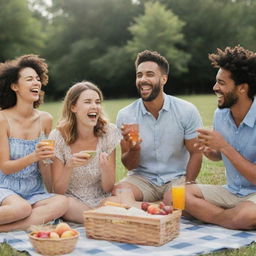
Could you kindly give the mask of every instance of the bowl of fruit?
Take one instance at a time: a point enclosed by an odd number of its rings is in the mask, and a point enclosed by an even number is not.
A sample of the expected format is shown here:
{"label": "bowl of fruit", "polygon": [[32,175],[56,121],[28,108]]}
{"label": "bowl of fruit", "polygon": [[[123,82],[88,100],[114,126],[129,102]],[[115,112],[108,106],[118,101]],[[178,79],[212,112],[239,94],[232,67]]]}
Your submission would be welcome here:
{"label": "bowl of fruit", "polygon": [[33,231],[28,234],[30,242],[34,248],[39,254],[48,255],[60,255],[69,253],[74,250],[79,237],[79,232],[73,229],[66,223],[62,222],[55,226],[43,226],[45,227],[37,226],[39,227],[34,226]]}

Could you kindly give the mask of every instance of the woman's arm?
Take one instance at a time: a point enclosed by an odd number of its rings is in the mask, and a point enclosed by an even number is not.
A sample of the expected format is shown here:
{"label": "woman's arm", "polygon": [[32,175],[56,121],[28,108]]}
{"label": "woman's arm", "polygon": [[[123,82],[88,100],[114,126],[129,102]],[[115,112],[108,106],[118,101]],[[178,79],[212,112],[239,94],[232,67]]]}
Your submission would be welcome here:
{"label": "woman's arm", "polygon": [[101,179],[101,183],[102,187],[105,192],[111,192],[114,186],[115,182],[115,160],[116,152],[114,149],[110,155],[109,155],[105,152],[101,153],[100,156],[100,161]]}
{"label": "woman's arm", "polygon": [[8,138],[8,125],[6,120],[2,117],[0,117],[0,146],[1,144],[0,151],[0,169],[3,173],[7,175],[15,173],[21,170],[35,162],[45,159],[49,157],[52,157],[52,154],[47,151],[43,150],[45,149],[39,145],[38,146],[36,150],[30,154],[26,156],[16,160],[10,160],[10,152]]}
{"label": "woman's arm", "polygon": [[[52,189],[52,181],[51,172],[51,168],[50,164],[46,164],[42,161],[39,161],[39,169],[44,183],[46,187],[49,192],[53,192]],[[39,111],[40,115],[41,123],[44,134],[48,137],[48,136],[52,129],[52,125],[53,119],[51,115],[49,113]],[[54,153],[53,151],[52,153]]]}

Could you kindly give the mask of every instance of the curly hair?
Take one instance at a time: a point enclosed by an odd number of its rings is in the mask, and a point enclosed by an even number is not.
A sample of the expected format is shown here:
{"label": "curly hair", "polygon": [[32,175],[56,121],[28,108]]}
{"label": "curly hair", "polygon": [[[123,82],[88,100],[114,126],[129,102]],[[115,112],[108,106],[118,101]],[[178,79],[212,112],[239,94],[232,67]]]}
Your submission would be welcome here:
{"label": "curly hair", "polygon": [[[57,128],[61,133],[66,143],[69,145],[73,143],[77,140],[78,136],[77,129],[77,123],[75,114],[70,110],[76,103],[82,92],[86,90],[92,90],[96,92],[99,96],[102,103],[103,97],[102,93],[98,87],[92,83],[88,81],[83,81],[73,85],[67,92],[63,102],[62,115],[58,123]],[[101,112],[99,118],[95,127],[94,128],[94,134],[97,138],[103,136],[106,132],[106,126],[108,122],[102,111]]]}
{"label": "curly hair", "polygon": [[[6,109],[15,106],[17,101],[16,94],[11,88],[11,85],[18,82],[20,71],[25,68],[29,67],[35,70],[38,75],[43,86],[47,85],[48,81],[48,67],[44,60],[37,55],[30,54],[28,55],[24,55],[17,58],[13,60],[6,61],[5,63],[0,63],[0,109]],[[34,107],[37,108],[43,101],[44,93],[42,90],[38,101],[34,102]]]}
{"label": "curly hair", "polygon": [[239,45],[234,47],[226,47],[224,51],[218,48],[216,54],[209,54],[209,59],[213,67],[218,68],[222,68],[229,71],[231,74],[231,79],[235,81],[235,85],[239,85],[246,82],[249,86],[248,97],[252,99],[256,93],[256,55],[255,53],[244,48]]}
{"label": "curly hair", "polygon": [[157,52],[155,51],[145,50],[137,54],[137,57],[135,61],[135,68],[137,69],[140,64],[147,61],[151,61],[157,63],[163,73],[168,75],[169,73],[169,64],[166,58],[162,56]]}

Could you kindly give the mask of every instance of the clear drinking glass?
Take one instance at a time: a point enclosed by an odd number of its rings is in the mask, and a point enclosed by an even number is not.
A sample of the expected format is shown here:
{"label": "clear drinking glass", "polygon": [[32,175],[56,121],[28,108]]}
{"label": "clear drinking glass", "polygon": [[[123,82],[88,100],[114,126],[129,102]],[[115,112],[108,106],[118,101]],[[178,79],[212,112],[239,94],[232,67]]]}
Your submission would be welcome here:
{"label": "clear drinking glass", "polygon": [[171,192],[172,194],[173,208],[183,210],[185,209],[185,177],[183,176],[181,177],[176,179],[172,181],[172,185]]}
{"label": "clear drinking glass", "polygon": [[130,138],[131,138],[134,145],[138,142],[139,142],[139,125],[134,123],[135,124],[125,124],[123,125],[125,129],[128,129]]}
{"label": "clear drinking glass", "polygon": [[[53,150],[54,150],[55,144],[55,140],[47,139],[45,139],[45,138],[41,140],[40,143],[41,144],[45,146],[51,147],[52,149]],[[42,162],[45,164],[52,164],[53,161],[49,158],[48,159],[44,159]]]}

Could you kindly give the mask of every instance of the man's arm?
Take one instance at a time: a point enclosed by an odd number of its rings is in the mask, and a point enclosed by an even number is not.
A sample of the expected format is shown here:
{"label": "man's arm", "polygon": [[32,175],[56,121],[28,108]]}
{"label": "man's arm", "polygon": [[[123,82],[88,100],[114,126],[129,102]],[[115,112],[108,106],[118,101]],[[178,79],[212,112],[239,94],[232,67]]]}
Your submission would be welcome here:
{"label": "man's arm", "polygon": [[256,184],[256,164],[249,161],[245,158],[233,147],[226,141],[225,140],[221,134],[216,131],[211,131],[203,129],[199,129],[198,132],[200,133],[198,137],[199,139],[204,145],[225,155],[237,170],[249,181],[254,184]]}
{"label": "man's arm", "polygon": [[202,153],[197,149],[199,148],[194,147],[194,143],[195,144],[197,140],[195,137],[194,139],[186,140],[185,141],[185,145],[190,155],[189,161],[187,165],[186,176],[186,181],[190,182],[194,182],[196,179],[198,175],[201,168],[202,158]]}
{"label": "man's arm", "polygon": [[132,141],[129,135],[127,134],[130,133],[123,128],[121,128],[123,138],[121,141],[121,147],[122,157],[121,157],[123,165],[129,170],[131,170],[137,168],[139,164],[140,158],[140,146],[141,140],[135,144]]}

